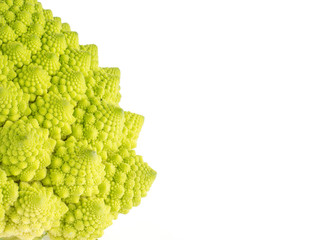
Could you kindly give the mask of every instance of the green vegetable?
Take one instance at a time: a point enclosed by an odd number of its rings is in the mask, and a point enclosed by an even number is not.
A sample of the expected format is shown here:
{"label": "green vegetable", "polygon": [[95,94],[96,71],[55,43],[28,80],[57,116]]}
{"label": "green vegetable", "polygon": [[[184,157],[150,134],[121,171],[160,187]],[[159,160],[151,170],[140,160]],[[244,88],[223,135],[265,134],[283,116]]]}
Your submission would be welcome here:
{"label": "green vegetable", "polygon": [[77,33],[73,31],[67,23],[62,23],[60,18],[54,17],[50,10],[44,10],[36,0],[0,0],[0,223],[0,237],[4,239],[31,240],[40,239],[47,233],[51,239],[81,240],[88,239],[94,240],[102,236],[104,231],[118,215],[128,213],[132,207],[138,206],[149,190],[156,176],[156,172],[148,166],[134,150],[144,121],[143,116],[122,110],[119,105],[120,99],[120,72],[118,68],[100,68],[98,62],[98,49],[94,44],[80,46]]}

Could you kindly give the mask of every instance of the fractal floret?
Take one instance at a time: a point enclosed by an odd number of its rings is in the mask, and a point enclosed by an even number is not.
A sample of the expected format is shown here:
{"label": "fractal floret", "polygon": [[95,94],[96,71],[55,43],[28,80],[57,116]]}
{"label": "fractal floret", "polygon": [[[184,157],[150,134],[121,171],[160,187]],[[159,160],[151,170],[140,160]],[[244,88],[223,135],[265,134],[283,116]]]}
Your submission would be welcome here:
{"label": "fractal floret", "polygon": [[43,9],[42,4],[34,0],[0,0],[0,224],[0,239],[31,240],[41,239],[46,234],[53,240],[95,240],[103,235],[104,230],[121,214],[127,214],[133,207],[138,206],[149,190],[156,176],[156,172],[134,151],[144,120],[144,116],[123,110],[119,105],[120,99],[120,72],[118,68],[104,68],[99,66],[97,45],[80,45],[78,34],[72,30],[68,23],[64,23],[49,10]]}

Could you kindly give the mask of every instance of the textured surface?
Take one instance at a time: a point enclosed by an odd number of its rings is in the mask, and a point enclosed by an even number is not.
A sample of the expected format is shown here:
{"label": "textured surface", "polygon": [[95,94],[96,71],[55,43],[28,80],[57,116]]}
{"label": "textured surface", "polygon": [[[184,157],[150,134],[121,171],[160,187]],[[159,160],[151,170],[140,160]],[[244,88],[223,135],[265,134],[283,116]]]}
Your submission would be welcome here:
{"label": "textured surface", "polygon": [[0,184],[0,237],[7,239],[22,239],[31,240],[41,236],[47,232],[51,239],[95,239],[101,237],[104,231],[120,213],[125,214],[134,206],[138,206],[154,181],[156,174],[134,151],[144,120],[143,116],[125,111],[119,106],[120,98],[120,72],[118,68],[99,68],[98,57],[98,48],[94,44],[80,45],[78,35],[68,24],[64,23],[49,10],[45,10],[36,0],[0,0]]}

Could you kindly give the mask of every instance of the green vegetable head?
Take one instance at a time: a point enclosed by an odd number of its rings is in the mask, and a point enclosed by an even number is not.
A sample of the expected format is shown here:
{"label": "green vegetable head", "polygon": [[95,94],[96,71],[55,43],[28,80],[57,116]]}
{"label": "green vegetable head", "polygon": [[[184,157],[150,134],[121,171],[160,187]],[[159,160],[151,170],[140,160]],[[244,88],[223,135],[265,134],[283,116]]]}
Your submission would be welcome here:
{"label": "green vegetable head", "polygon": [[120,99],[120,72],[118,68],[105,68],[99,67],[97,46],[93,44],[80,45],[78,36],[67,23],[63,23],[59,17],[54,17],[52,11],[43,9],[42,4],[34,0],[0,0],[0,223],[0,239],[31,240],[40,239],[47,233],[51,239],[82,240],[87,239],[94,240],[102,236],[104,231],[118,215],[128,213],[133,206],[138,206],[149,190],[156,176],[156,172],[148,166],[134,150],[144,121],[143,116],[123,110],[119,105]]}

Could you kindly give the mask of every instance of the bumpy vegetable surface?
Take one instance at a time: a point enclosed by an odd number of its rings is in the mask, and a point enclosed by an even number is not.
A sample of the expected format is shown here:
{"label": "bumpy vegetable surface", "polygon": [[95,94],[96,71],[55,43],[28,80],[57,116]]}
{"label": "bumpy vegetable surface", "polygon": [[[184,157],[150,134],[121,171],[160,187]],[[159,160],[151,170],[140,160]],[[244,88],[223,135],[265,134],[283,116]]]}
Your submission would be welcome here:
{"label": "bumpy vegetable surface", "polygon": [[0,223],[0,239],[21,239],[26,240],[39,239],[46,233],[54,240],[73,240],[96,239],[102,236],[104,231],[118,215],[128,213],[132,207],[138,206],[149,190],[156,176],[156,172],[147,165],[134,149],[144,121],[143,116],[122,110],[119,105],[120,97],[120,72],[118,68],[100,68],[98,61],[98,48],[94,45],[80,45],[77,32],[72,31],[68,23],[62,23],[61,19],[53,16],[52,11],[43,9],[41,4],[35,0],[0,0]]}

